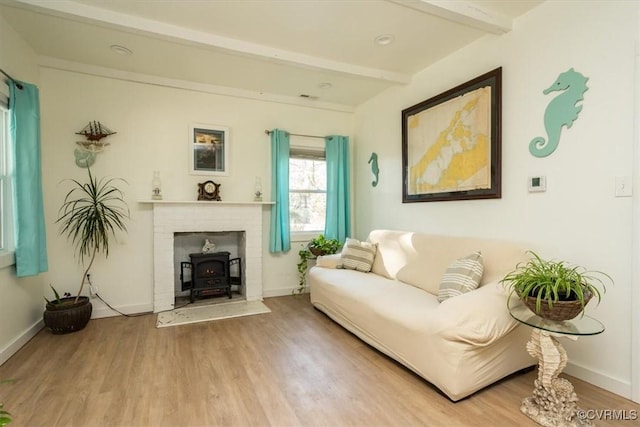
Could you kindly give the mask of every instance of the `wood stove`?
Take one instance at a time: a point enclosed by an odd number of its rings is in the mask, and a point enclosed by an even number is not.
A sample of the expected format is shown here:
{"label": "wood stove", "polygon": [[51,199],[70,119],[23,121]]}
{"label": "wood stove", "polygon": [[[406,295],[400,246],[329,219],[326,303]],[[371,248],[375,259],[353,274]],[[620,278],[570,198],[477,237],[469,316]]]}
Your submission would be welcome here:
{"label": "wood stove", "polygon": [[195,298],[207,295],[226,294],[231,300],[232,296],[232,285],[236,285],[241,286],[241,273],[240,258],[236,258],[230,259],[230,252],[216,252],[214,253],[199,253],[189,254],[190,262],[180,262],[181,266],[180,278],[183,291],[190,290],[190,301],[194,302]]}

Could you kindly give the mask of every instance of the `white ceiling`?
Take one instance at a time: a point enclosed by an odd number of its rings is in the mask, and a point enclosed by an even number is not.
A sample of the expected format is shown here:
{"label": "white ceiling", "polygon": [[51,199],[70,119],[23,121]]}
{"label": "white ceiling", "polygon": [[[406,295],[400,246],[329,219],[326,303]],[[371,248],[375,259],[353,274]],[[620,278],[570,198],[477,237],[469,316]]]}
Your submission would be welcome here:
{"label": "white ceiling", "polygon": [[[213,92],[243,94],[247,96],[286,99],[297,102],[353,107],[391,86],[409,83],[413,74],[488,33],[498,37],[511,29],[513,19],[540,4],[543,0],[480,0],[468,1],[446,0],[94,0],[0,0],[0,14],[32,47],[40,57],[40,63],[45,66],[171,85],[194,84]],[[382,34],[393,34],[394,42],[386,46],[378,46],[373,39]],[[119,55],[110,49],[111,44],[125,46],[134,53],[128,56]],[[322,87],[321,83],[331,83],[331,88]],[[301,99],[302,93],[312,98]]]}

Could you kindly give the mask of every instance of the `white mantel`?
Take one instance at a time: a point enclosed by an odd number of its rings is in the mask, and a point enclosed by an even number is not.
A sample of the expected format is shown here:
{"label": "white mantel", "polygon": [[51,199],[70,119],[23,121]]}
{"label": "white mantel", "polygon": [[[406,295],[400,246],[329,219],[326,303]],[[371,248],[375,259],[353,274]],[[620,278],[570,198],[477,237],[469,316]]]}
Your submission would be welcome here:
{"label": "white mantel", "polygon": [[189,204],[206,205],[206,204],[213,205],[240,205],[244,206],[246,205],[263,206],[272,205],[276,202],[266,202],[244,201],[209,201],[187,200],[177,201],[179,200],[140,200],[139,203],[148,204],[178,204],[185,205]]}
{"label": "white mantel", "polygon": [[154,233],[154,312],[172,309],[175,304],[174,275],[174,234],[182,232],[223,232],[236,231],[245,233],[245,255],[244,264],[245,296],[247,300],[262,300],[262,206],[274,204],[270,202],[235,202],[144,200],[139,203],[153,203]]}

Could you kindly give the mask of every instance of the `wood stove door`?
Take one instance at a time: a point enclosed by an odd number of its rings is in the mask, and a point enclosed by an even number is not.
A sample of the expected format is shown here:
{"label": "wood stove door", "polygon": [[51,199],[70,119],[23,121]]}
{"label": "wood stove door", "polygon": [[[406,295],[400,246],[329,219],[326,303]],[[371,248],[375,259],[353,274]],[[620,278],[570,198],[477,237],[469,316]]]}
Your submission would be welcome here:
{"label": "wood stove door", "polygon": [[180,272],[181,290],[184,291],[192,289],[193,285],[192,277],[193,265],[191,262],[180,262]]}

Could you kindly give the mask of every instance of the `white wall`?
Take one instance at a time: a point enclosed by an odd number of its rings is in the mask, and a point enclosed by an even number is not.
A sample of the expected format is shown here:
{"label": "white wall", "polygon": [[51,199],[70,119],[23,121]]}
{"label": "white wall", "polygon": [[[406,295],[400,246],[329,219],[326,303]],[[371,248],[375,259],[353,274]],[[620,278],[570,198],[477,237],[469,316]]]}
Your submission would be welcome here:
{"label": "white wall", "polygon": [[[634,133],[634,45],[637,33],[637,2],[584,2],[554,1],[544,3],[516,21],[512,32],[501,36],[487,36],[417,74],[408,86],[389,90],[359,107],[356,112],[356,180],[357,235],[363,239],[374,228],[408,229],[434,233],[501,238],[522,241],[545,257],[563,259],[609,273],[615,279],[615,286],[609,288],[600,306],[591,303],[587,311],[606,325],[605,334],[580,339],[577,343],[565,343],[572,364],[567,371],[625,396],[630,394],[630,355],[631,289],[632,262],[631,258],[632,198],[614,198],[614,176],[632,176],[632,157]],[[401,110],[431,97],[499,66],[503,67],[502,150],[502,199],[402,204],[401,179]],[[554,94],[544,96],[541,91],[550,86],[559,73],[572,67],[590,78],[582,112],[571,129],[563,131],[558,149],[548,158],[535,158],[528,153],[529,140],[543,133],[543,112]],[[548,188],[546,193],[527,193],[527,176],[546,175]],[[379,155],[380,182],[376,188],[371,187],[372,176],[367,161],[373,150]]]}
{"label": "white wall", "polygon": [[[112,305],[126,311],[137,312],[151,309],[153,290],[153,225],[151,204],[139,204],[138,200],[149,200],[154,169],[160,171],[164,198],[168,200],[196,200],[197,184],[211,177],[188,175],[188,129],[191,122],[222,125],[230,128],[230,176],[212,178],[221,185],[222,201],[252,201],[256,176],[262,177],[264,200],[270,200],[270,143],[263,130],[278,127],[292,132],[320,135],[335,134],[351,134],[354,114],[231,97],[125,81],[42,67],[41,84],[44,188],[49,247],[51,281],[61,291],[76,292],[82,273],[72,254],[71,244],[58,234],[54,222],[67,188],[61,181],[67,178],[85,179],[86,170],[75,166],[73,152],[79,136],[73,134],[92,120],[97,120],[118,133],[108,138],[112,145],[98,155],[92,170],[99,176],[123,177],[129,184],[124,188],[131,212],[128,234],[112,246],[109,258],[97,260],[92,272],[93,283],[98,286],[100,295]],[[297,249],[295,245],[288,254],[271,255],[268,251],[269,208],[265,207],[263,213],[264,228],[263,281],[265,296],[290,293],[297,285]],[[99,301],[94,300],[96,316],[104,315],[106,309]]]}
{"label": "white wall", "polygon": [[[43,306],[42,291],[42,284],[46,282],[46,274],[20,279],[16,277],[14,266],[0,268],[0,365],[8,358],[36,332],[41,328]],[[25,41],[19,37],[2,16],[0,16],[0,67],[16,79],[32,83],[38,84],[38,72],[35,54]]]}

